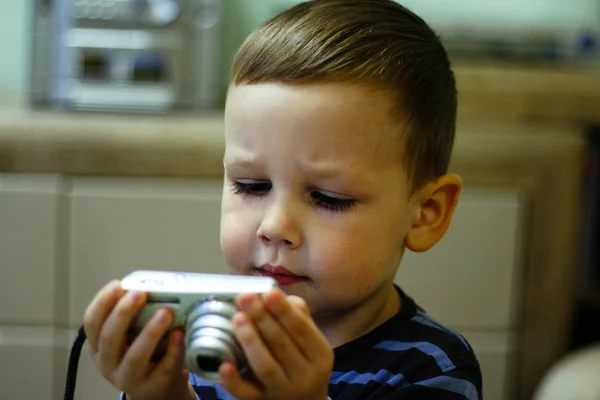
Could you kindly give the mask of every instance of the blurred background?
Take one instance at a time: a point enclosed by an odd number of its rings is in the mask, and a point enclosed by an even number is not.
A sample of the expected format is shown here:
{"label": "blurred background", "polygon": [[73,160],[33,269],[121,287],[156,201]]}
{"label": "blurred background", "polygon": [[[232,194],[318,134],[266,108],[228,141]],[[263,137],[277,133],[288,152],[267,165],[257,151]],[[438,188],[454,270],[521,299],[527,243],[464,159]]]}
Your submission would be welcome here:
{"label": "blurred background", "polygon": [[[230,64],[245,36],[260,23],[300,1],[281,0],[0,0],[0,399],[61,399],[69,350],[87,304],[101,286],[138,268],[224,273],[218,238],[223,154],[223,108]],[[471,340],[484,370],[485,399],[597,399],[600,394],[600,253],[600,0],[506,0],[498,3],[469,0],[399,0],[437,29],[452,59],[459,92],[459,121],[452,170],[464,177],[466,186],[447,237],[429,253],[407,254],[396,279],[427,311]],[[100,378],[84,351],[79,375],[77,399],[115,399],[118,393]]]}

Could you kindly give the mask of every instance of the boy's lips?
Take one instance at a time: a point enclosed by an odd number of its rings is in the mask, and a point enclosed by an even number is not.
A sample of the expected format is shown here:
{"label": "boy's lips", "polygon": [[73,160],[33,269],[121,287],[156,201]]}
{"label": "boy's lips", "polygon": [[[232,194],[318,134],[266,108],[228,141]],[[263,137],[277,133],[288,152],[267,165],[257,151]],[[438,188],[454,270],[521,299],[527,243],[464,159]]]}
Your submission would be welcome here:
{"label": "boy's lips", "polygon": [[270,277],[277,281],[280,286],[284,286],[302,282],[307,280],[309,278],[297,275],[290,271],[286,268],[282,266],[274,266],[269,264],[265,264],[257,268],[257,271],[260,275]]}

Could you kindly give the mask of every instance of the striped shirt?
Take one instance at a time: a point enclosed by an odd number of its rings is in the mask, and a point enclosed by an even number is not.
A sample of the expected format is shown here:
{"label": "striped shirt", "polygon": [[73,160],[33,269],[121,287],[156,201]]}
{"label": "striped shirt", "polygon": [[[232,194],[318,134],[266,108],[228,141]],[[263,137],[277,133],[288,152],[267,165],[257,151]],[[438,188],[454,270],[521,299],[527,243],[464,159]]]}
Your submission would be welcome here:
{"label": "striped shirt", "polygon": [[[329,384],[329,397],[333,400],[390,400],[395,399],[418,400],[482,400],[482,377],[480,367],[472,348],[462,336],[439,323],[425,313],[413,300],[397,287],[402,299],[402,306],[400,312],[369,333],[334,349],[335,361]],[[190,380],[199,400],[236,400],[221,386],[207,382],[190,373]]]}
{"label": "striped shirt", "polygon": [[437,322],[432,318],[401,290],[397,288],[402,298],[402,306],[400,312],[371,332],[351,342],[345,344],[335,349],[335,363],[329,386],[329,395],[333,400],[370,399],[388,400],[395,399],[420,400],[482,400],[482,377],[480,367],[472,348],[462,336]]}

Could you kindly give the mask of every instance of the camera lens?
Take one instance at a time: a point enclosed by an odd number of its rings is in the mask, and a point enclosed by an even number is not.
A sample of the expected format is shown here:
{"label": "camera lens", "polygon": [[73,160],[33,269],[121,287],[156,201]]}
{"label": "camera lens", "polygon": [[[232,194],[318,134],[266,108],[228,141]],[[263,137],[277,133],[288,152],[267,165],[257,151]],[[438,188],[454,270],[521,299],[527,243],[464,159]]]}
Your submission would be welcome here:
{"label": "camera lens", "polygon": [[223,360],[217,357],[203,356],[197,356],[196,361],[198,366],[202,371],[213,372],[217,372]]}
{"label": "camera lens", "polygon": [[218,368],[225,361],[231,361],[241,369],[245,363],[245,358],[233,335],[231,319],[236,310],[235,305],[222,301],[212,300],[199,303],[189,314],[186,325],[186,356],[185,361],[186,367],[199,376],[211,382],[220,383]]}

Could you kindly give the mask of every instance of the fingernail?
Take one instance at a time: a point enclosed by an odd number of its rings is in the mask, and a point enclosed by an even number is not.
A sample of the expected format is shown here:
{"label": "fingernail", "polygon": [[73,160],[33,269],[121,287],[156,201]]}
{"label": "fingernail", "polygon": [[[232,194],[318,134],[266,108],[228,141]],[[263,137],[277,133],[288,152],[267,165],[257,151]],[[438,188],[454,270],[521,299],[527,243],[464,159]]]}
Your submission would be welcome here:
{"label": "fingernail", "polygon": [[248,309],[254,305],[256,301],[256,297],[254,296],[248,295],[250,296],[245,296],[240,299],[240,307],[245,310],[247,310]]}
{"label": "fingernail", "polygon": [[140,293],[138,292],[133,291],[131,292],[130,293],[130,298],[132,303],[134,303],[134,304],[138,302],[140,298]]}
{"label": "fingernail", "polygon": [[239,313],[234,316],[234,325],[239,328],[244,326],[248,323],[247,319],[244,314]]}
{"label": "fingernail", "polygon": [[177,330],[175,330],[172,335],[172,344],[175,345],[180,345],[183,341],[183,334],[181,331]]}
{"label": "fingernail", "polygon": [[117,281],[115,281],[111,290],[111,294],[114,296],[115,296],[119,295],[122,289],[120,283]]}
{"label": "fingernail", "polygon": [[167,320],[168,312],[162,308],[155,313],[154,318],[159,322],[164,322]]}
{"label": "fingernail", "polygon": [[282,291],[278,289],[276,289],[272,291],[265,296],[265,301],[276,302],[280,302],[284,297],[284,295]]}

